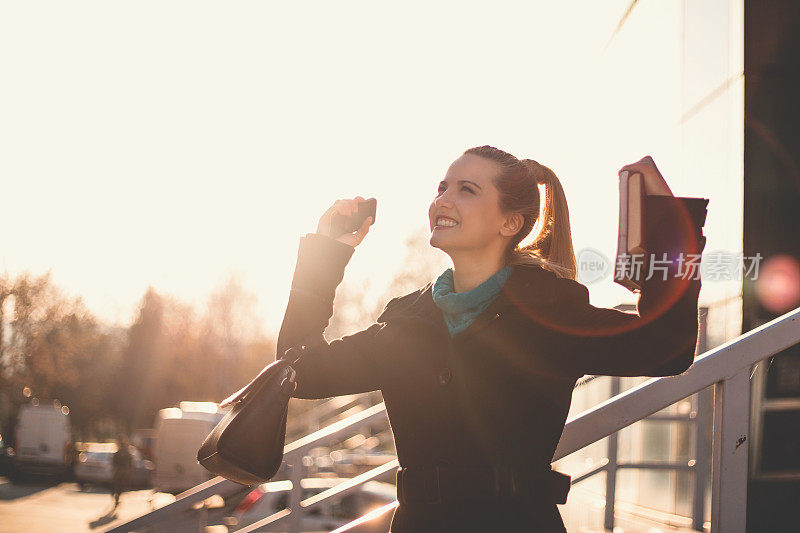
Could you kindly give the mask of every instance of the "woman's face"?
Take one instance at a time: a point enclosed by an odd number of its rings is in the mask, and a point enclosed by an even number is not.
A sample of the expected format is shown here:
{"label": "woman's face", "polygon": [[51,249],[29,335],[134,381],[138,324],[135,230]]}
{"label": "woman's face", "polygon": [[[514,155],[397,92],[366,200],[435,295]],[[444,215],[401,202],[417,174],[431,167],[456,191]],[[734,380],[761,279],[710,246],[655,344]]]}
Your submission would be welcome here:
{"label": "woman's face", "polygon": [[[429,220],[431,231],[430,244],[451,255],[461,252],[502,252],[510,237],[520,228],[523,220],[521,215],[510,217],[503,214],[499,207],[498,200],[499,194],[492,180],[501,172],[500,166],[488,159],[472,154],[464,154],[451,164],[443,180],[439,183],[436,195],[429,208]],[[441,222],[442,217],[455,222],[455,225],[445,225],[453,222]]]}

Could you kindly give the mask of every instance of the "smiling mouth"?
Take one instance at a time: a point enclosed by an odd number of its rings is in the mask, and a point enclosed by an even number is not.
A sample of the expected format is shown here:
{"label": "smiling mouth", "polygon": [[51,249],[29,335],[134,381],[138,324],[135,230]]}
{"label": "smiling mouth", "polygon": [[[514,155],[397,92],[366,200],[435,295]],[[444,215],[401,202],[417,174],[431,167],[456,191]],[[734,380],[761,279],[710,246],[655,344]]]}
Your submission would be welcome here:
{"label": "smiling mouth", "polygon": [[460,223],[450,218],[442,216],[437,216],[435,224],[433,229],[447,229],[457,227]]}
{"label": "smiling mouth", "polygon": [[451,229],[456,227],[460,224],[458,223],[449,223],[446,225],[440,224],[436,224],[433,229],[435,230],[437,229],[441,230],[446,229]]}

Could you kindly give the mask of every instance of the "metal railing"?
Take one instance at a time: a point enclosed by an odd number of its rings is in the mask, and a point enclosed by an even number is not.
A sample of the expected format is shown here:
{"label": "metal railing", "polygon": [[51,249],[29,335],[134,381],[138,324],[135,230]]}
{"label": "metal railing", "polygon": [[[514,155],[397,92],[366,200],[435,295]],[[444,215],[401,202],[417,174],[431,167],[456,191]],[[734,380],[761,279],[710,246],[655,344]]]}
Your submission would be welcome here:
{"label": "metal railing", "polygon": [[[752,365],[795,344],[800,343],[800,307],[695,357],[691,367],[684,374],[650,379],[583,412],[567,421],[553,459],[558,460],[616,432],[710,386],[714,387],[713,410],[711,532],[744,533],[746,527],[750,394],[749,379]],[[337,497],[357,489],[360,483],[394,474],[398,464],[395,460],[373,469],[314,497],[302,500],[300,481],[304,476],[303,455],[313,448],[339,440],[355,428],[386,420],[385,404],[381,403],[366,410],[295,441],[285,446],[285,459],[291,466],[289,477],[293,485],[288,508],[238,531],[246,533],[286,519],[289,533],[300,532],[303,511],[311,509],[327,498]],[[228,480],[217,478],[182,494],[171,504],[125,523],[112,526],[104,531],[151,531],[160,521],[191,508],[211,495],[223,492]],[[336,531],[357,531],[360,518]]]}
{"label": "metal railing", "polygon": [[[572,484],[580,483],[598,474],[605,473],[603,500],[603,525],[606,530],[613,531],[615,526],[615,516],[617,509],[617,473],[623,469],[652,470],[674,472],[687,472],[692,475],[694,481],[691,499],[691,529],[698,531],[703,531],[706,500],[705,495],[706,490],[705,477],[709,472],[710,451],[703,433],[710,423],[713,406],[713,392],[709,387],[690,396],[688,412],[680,414],[655,413],[637,422],[679,422],[688,426],[687,430],[691,432],[693,448],[691,452],[694,458],[688,461],[619,461],[619,445],[620,435],[618,431],[607,437],[605,455],[597,466],[573,476]],[[698,309],[699,329],[697,343],[698,353],[704,353],[707,349],[707,322],[709,314],[709,306],[703,306]],[[617,376],[589,375],[580,379],[576,385],[576,389],[599,378],[607,378],[610,386],[609,397],[617,396],[622,391],[622,378]],[[636,304],[619,304],[613,308],[626,312],[638,310]],[[670,513],[662,513],[672,519],[686,524],[686,517]],[[634,504],[627,507],[640,508]],[[711,305],[717,308],[719,302]]]}
{"label": "metal railing", "polygon": [[746,527],[748,447],[750,408],[749,375],[753,364],[800,342],[800,307],[696,357],[692,366],[681,375],[651,379],[600,404],[567,421],[564,432],[554,455],[555,461],[582,448],[709,386],[714,386],[712,458],[712,495],[711,526],[712,532],[744,532]]}
{"label": "metal railing", "polygon": [[[303,500],[300,480],[305,477],[306,469],[302,459],[314,448],[340,441],[350,435],[354,429],[369,425],[384,425],[388,422],[384,401],[334,423],[286,445],[284,449],[284,461],[288,466],[288,478],[292,483],[289,499],[289,512],[280,512],[240,531],[253,531],[259,527],[285,520],[288,521],[289,530],[299,532],[303,514],[322,504],[325,498],[335,496],[339,497],[359,489],[359,484],[374,479],[394,479],[396,470],[399,465],[396,459],[353,478],[356,482],[349,481],[341,483],[308,500]],[[220,477],[216,477],[177,496],[175,501],[141,516],[125,522],[112,524],[102,531],[108,532],[151,531],[159,531],[163,521],[173,523],[179,515],[195,512],[204,500],[218,494],[223,496],[241,490],[241,485]]]}
{"label": "metal railing", "polygon": [[[703,531],[705,504],[705,475],[708,471],[709,454],[703,434],[713,407],[713,400],[709,399],[709,388],[690,396],[690,410],[683,414],[666,414],[656,413],[644,418],[640,422],[677,422],[689,425],[693,441],[693,459],[688,461],[619,461],[619,432],[609,435],[606,445],[605,456],[598,465],[588,470],[572,476],[572,484],[580,483],[598,474],[605,473],[604,492],[604,510],[603,525],[606,530],[613,531],[615,526],[615,519],[617,492],[617,473],[623,469],[654,470],[692,473],[694,480],[694,485],[692,493],[692,503],[691,526],[694,530]],[[610,379],[611,397],[619,395],[621,391],[621,378],[615,376]],[[683,517],[674,516],[683,522]]]}

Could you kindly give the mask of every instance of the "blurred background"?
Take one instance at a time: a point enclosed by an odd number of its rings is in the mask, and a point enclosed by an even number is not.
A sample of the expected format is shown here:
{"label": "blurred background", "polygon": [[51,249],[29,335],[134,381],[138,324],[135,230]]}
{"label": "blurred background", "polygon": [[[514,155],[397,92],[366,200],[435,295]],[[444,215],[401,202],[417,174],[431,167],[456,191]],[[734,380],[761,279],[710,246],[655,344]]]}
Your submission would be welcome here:
{"label": "blurred background", "polygon": [[[650,154],[676,195],[709,198],[704,264],[712,255],[760,258],[758,271],[726,278],[704,270],[702,348],[712,349],[800,305],[800,240],[796,226],[800,193],[798,83],[800,11],[794,2],[729,0],[403,3],[154,2],[118,3],[79,1],[0,2],[0,421],[4,482],[0,480],[0,514],[14,530],[49,531],[54,519],[68,530],[94,529],[169,504],[177,494],[208,478],[193,462],[196,441],[222,415],[215,404],[246,383],[275,357],[275,341],[286,305],[300,237],[315,230],[319,217],[338,198],[377,197],[377,219],[348,265],[325,337],[330,340],[369,326],[389,299],[421,287],[450,265],[448,256],[429,246],[428,207],[450,163],[469,147],[490,144],[553,168],[566,190],[576,254],[588,248],[612,259],[616,250],[619,168]],[[616,483],[617,532],[710,528],[710,469],[708,459],[712,417],[699,414],[708,397],[698,394],[661,412],[672,420],[640,421],[613,436],[619,460],[693,462],[697,469],[627,469]],[[800,491],[800,354],[795,347],[754,367],[749,516],[777,516]],[[348,477],[393,459],[392,431],[386,422],[321,446],[306,461],[310,474]],[[118,435],[126,434],[141,457],[142,489],[125,494],[117,515],[103,513],[109,500],[102,481],[96,490],[75,468],[93,457],[106,469]],[[292,400],[287,443],[382,401],[377,392],[331,401]],[[570,532],[609,529],[607,473],[576,486],[562,512]],[[598,377],[576,388],[571,416],[645,380]],[[608,276],[586,283],[595,306],[634,310],[635,298]],[[555,464],[571,474],[609,460],[608,438]],[[246,495],[224,496],[220,514],[230,517]],[[341,520],[365,510],[340,508],[325,511]],[[41,457],[20,460],[26,439]],[[61,485],[36,485],[49,473]],[[184,428],[167,429],[176,419],[191,420]]]}

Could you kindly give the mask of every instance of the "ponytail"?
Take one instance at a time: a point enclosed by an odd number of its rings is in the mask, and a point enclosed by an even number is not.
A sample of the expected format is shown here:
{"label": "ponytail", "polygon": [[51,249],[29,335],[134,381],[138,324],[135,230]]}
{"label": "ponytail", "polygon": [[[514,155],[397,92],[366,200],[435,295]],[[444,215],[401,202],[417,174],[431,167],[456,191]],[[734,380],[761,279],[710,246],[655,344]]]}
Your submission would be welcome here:
{"label": "ponytail", "polygon": [[531,159],[526,159],[521,161],[529,170],[537,185],[544,187],[544,200],[532,232],[535,236],[532,242],[520,248],[515,246],[511,251],[510,263],[515,264],[538,264],[560,276],[575,280],[577,276],[577,265],[572,240],[568,206],[563,188],[556,174],[549,168]]}

